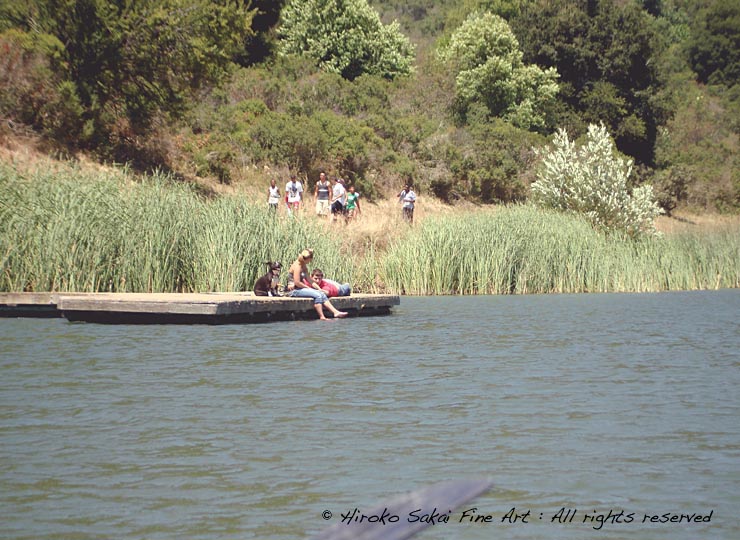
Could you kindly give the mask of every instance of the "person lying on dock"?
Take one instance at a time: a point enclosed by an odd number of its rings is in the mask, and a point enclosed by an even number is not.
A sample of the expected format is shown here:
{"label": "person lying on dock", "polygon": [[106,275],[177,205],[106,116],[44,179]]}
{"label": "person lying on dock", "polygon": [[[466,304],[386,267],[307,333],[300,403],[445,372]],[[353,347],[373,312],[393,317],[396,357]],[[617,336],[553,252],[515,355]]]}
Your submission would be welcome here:
{"label": "person lying on dock", "polygon": [[307,264],[313,260],[313,250],[309,249],[304,249],[290,267],[289,271],[295,288],[289,293],[291,297],[313,298],[314,306],[320,320],[326,320],[323,308],[325,306],[330,310],[335,318],[342,318],[349,315],[345,312],[337,310],[329,300],[325,292],[321,290],[320,286],[310,275],[307,268]]}
{"label": "person lying on dock", "polygon": [[256,296],[280,296],[278,289],[280,279],[281,263],[277,262],[267,262],[268,272],[260,278],[258,278],[253,287],[253,291]]}
{"label": "person lying on dock", "polygon": [[351,286],[347,283],[342,284],[324,277],[322,270],[316,267],[311,274],[312,279],[316,282],[329,298],[344,296],[349,296],[351,292]]}

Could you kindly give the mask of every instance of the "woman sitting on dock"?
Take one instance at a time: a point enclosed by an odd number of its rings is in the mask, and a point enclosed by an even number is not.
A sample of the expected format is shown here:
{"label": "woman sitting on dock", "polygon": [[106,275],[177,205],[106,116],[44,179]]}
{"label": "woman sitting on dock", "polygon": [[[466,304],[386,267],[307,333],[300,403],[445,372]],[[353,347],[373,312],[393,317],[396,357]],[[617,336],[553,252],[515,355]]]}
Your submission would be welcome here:
{"label": "woman sitting on dock", "polygon": [[310,275],[307,268],[307,263],[313,260],[313,250],[309,249],[304,249],[298,257],[292,264],[289,269],[289,275],[295,288],[290,292],[290,296],[297,297],[312,298],[314,301],[314,305],[320,320],[326,320],[322,306],[326,306],[332,313],[335,318],[339,318],[346,317],[348,313],[337,310],[329,300],[325,292],[321,290],[320,286]]}

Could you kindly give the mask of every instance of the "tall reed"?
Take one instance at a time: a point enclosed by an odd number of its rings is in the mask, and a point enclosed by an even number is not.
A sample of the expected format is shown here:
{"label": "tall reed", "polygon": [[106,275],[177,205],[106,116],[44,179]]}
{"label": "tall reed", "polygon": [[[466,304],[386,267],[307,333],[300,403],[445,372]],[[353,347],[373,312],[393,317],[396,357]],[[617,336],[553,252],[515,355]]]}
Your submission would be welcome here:
{"label": "tall reed", "polygon": [[381,268],[382,280],[392,292],[410,294],[492,294],[570,292],[645,291],[734,287],[740,286],[740,234],[732,230],[700,234],[682,233],[664,237],[651,237],[637,241],[624,236],[603,234],[579,217],[525,206],[516,206],[485,213],[427,219],[392,244],[385,255]]}
{"label": "tall reed", "polygon": [[315,219],[309,209],[304,215],[291,218],[273,214],[262,204],[255,204],[242,194],[206,199],[193,188],[159,173],[138,181],[124,170],[91,171],[72,166],[57,171],[46,167],[24,172],[0,161],[0,291],[99,291],[144,292],[249,290],[268,260],[279,260],[286,268],[304,247],[315,248],[315,266],[320,266],[328,277],[352,283],[354,291],[417,294],[496,294],[566,292],[648,291],[740,287],[740,235],[737,228],[700,233],[682,232],[637,240],[596,231],[585,219],[525,206],[425,218],[411,228],[399,220],[383,226],[388,235],[350,234],[354,225],[331,224]]}
{"label": "tall reed", "polygon": [[211,200],[204,199],[191,187],[159,174],[135,183],[125,170],[91,175],[74,168],[59,172],[37,171],[25,175],[8,164],[0,164],[0,260],[2,267],[0,291],[131,291],[154,292],[181,291],[237,291],[250,289],[256,278],[266,271],[265,261],[276,260],[289,264],[304,247],[314,247],[317,263],[323,265],[328,275],[342,276],[344,266],[339,241],[310,219],[278,219],[262,206],[257,206],[238,196],[226,196]]}

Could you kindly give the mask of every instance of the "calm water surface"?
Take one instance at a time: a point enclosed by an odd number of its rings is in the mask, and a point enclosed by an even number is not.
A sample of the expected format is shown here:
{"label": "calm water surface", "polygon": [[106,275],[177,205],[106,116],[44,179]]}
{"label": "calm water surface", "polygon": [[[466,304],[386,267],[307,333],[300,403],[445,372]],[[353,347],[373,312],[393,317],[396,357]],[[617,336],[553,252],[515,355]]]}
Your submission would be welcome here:
{"label": "calm water surface", "polygon": [[[68,323],[63,320],[0,319],[0,534],[3,538],[306,539],[355,507],[368,511],[387,498],[438,481],[466,477],[490,477],[496,488],[417,537],[421,539],[555,538],[740,539],[740,290],[732,291],[649,294],[404,298],[392,316],[338,321],[224,326],[110,326]],[[642,523],[644,515],[712,513],[709,523]],[[463,509],[472,507],[495,518],[490,524],[457,523]],[[632,523],[586,521],[610,511],[633,515]],[[514,507],[519,514],[530,510],[529,523],[501,523],[501,517]],[[577,511],[572,523],[551,522],[561,507]],[[326,509],[336,516],[328,522],[321,518]]]}

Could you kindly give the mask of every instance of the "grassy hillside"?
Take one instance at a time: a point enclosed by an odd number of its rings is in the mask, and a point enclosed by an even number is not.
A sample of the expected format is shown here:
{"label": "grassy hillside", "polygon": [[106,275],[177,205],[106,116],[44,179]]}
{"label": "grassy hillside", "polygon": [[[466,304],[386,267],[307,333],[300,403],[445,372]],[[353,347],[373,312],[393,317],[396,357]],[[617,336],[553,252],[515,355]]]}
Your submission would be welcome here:
{"label": "grassy hillside", "polygon": [[286,265],[307,245],[316,249],[316,263],[327,275],[352,284],[356,292],[389,292],[411,294],[468,294],[566,292],[647,291],[740,287],[740,222],[735,218],[662,218],[659,225],[666,235],[638,240],[597,232],[584,219],[525,206],[492,207],[467,205],[449,206],[422,195],[413,227],[403,222],[397,202],[363,203],[363,212],[355,223],[331,223],[308,210],[298,216],[270,215],[264,203],[243,192],[207,196],[194,186],[161,174],[142,178],[124,169],[79,162],[54,161],[18,147],[14,152],[3,151],[0,163],[0,254],[1,260],[0,291],[120,291],[143,292],[249,290],[268,260],[281,260]]}

